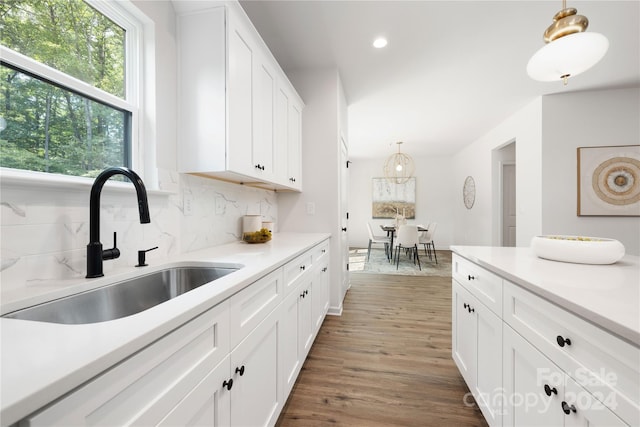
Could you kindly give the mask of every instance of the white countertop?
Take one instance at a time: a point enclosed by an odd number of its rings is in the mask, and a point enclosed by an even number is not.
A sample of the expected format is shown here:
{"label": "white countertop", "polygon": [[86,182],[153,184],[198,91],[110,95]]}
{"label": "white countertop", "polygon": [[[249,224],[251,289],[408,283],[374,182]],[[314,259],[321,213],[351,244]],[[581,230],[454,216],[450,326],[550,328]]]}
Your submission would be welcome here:
{"label": "white countertop", "polygon": [[0,318],[0,425],[6,426],[19,420],[63,394],[99,374],[114,364],[148,345],[194,317],[212,307],[330,236],[324,233],[277,233],[270,242],[263,244],[249,244],[237,242],[185,254],[145,268],[144,272],[132,267],[109,273],[107,278],[76,280],[71,285],[58,282],[35,290],[17,295],[7,301],[3,298],[2,313],[122,280],[145,273],[150,273],[175,264],[187,262],[212,262],[242,264],[243,268],[208,284],[137,314],[107,322],[81,325],[69,325]]}
{"label": "white countertop", "polygon": [[586,265],[552,261],[539,258],[528,248],[485,247],[473,246],[452,246],[451,250],[455,253],[540,296],[614,334],[637,346],[640,345],[640,257],[627,255],[619,261],[610,265]]}

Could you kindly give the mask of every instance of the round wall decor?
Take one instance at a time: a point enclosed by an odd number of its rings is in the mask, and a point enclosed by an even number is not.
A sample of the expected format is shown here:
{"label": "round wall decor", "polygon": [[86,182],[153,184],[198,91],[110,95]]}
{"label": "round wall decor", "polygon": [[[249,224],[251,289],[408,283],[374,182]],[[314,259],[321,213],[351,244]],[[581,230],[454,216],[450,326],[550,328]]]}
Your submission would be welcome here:
{"label": "round wall decor", "polygon": [[471,209],[474,205],[476,192],[475,186],[475,182],[472,176],[467,176],[464,182],[463,189],[463,198],[464,204],[467,209]]}

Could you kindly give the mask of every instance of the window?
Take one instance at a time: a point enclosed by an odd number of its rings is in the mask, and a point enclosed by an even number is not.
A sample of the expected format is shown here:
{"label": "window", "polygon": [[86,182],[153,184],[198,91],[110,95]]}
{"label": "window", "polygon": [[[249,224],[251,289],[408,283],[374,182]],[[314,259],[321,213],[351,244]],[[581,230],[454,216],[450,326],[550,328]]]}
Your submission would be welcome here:
{"label": "window", "polygon": [[108,166],[131,166],[134,122],[136,117],[135,78],[136,72],[137,28],[118,7],[117,2],[70,0],[9,0],[0,3],[0,143],[0,166],[11,168],[79,176],[94,177]]}

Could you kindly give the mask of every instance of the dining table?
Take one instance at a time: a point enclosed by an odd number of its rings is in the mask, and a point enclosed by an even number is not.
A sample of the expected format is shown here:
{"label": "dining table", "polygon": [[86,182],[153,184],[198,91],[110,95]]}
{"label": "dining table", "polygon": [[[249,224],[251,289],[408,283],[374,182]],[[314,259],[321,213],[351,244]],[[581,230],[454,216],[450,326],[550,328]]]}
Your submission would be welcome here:
{"label": "dining table", "polygon": [[[393,257],[393,243],[394,237],[397,227],[392,224],[381,224],[380,226],[382,230],[386,232],[388,237],[390,237],[390,247],[389,245],[390,252],[388,258],[391,260]],[[418,225],[418,232],[424,232],[428,231],[428,226]]]}

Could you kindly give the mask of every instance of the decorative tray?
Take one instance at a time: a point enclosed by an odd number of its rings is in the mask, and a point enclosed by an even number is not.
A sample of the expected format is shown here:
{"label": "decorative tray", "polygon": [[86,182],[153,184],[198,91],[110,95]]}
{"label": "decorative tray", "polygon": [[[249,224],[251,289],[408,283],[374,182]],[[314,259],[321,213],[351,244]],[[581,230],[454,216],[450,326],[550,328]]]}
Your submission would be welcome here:
{"label": "decorative tray", "polygon": [[622,258],[625,254],[625,248],[622,243],[614,239],[596,237],[553,235],[545,236],[534,236],[531,242],[531,248],[535,255],[541,258],[557,261],[586,264],[613,264]]}

